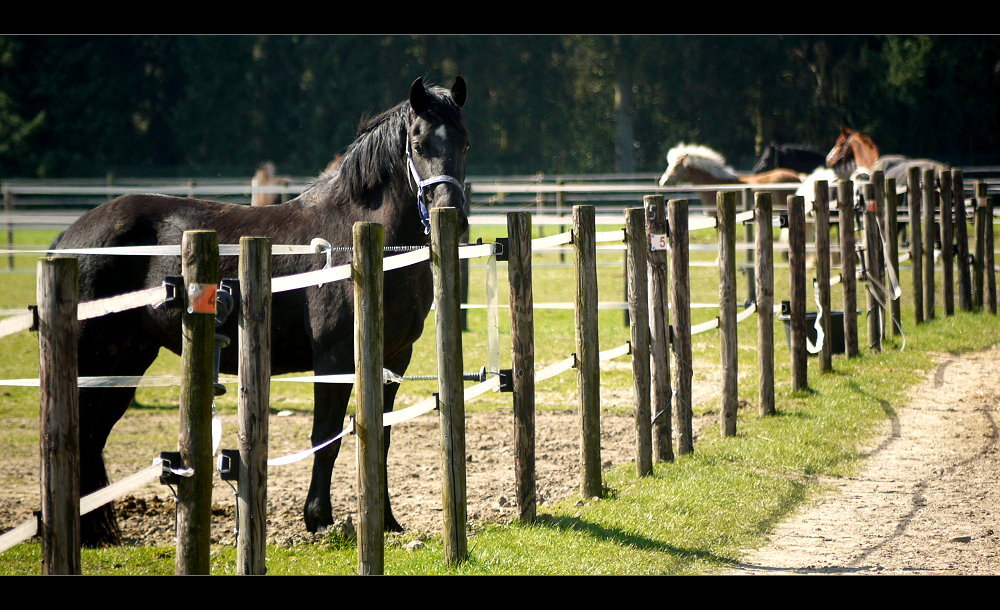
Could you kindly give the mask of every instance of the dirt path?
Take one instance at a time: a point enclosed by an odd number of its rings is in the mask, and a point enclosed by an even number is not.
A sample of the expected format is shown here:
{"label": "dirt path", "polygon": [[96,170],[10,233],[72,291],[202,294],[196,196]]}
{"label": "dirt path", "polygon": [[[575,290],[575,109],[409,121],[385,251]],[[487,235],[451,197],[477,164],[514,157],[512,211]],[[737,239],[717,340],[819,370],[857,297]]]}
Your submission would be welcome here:
{"label": "dirt path", "polygon": [[768,546],[750,554],[732,574],[1000,574],[1000,451],[997,426],[1000,421],[1000,346],[985,352],[959,356],[941,355],[937,369],[923,384],[913,390],[909,406],[894,415],[880,444],[873,447],[866,466],[856,478],[830,482],[834,490],[777,527]]}

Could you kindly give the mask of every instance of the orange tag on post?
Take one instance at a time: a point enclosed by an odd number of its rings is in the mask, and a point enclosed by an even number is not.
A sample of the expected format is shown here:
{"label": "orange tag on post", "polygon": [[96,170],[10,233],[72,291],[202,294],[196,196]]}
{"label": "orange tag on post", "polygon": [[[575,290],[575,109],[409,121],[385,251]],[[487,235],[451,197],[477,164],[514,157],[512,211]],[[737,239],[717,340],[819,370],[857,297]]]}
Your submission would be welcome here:
{"label": "orange tag on post", "polygon": [[217,314],[216,301],[217,291],[218,287],[214,284],[201,284],[191,283],[188,287],[188,304],[187,313],[194,313]]}

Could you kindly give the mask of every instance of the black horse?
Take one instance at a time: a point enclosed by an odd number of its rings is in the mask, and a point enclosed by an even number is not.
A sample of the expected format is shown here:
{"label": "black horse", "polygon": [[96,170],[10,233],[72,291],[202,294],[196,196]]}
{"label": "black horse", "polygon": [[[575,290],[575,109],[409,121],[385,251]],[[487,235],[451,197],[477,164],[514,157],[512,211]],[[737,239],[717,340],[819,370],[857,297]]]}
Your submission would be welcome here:
{"label": "black horse", "polygon": [[818,167],[825,166],[826,158],[824,154],[806,146],[794,144],[779,144],[772,142],[767,146],[753,169],[754,174],[760,173],[779,168],[788,168],[800,173],[810,174]]}
{"label": "black horse", "polygon": [[[469,142],[461,111],[466,99],[466,83],[459,76],[451,89],[425,86],[420,78],[412,84],[408,100],[362,124],[357,140],[348,148],[336,178],[324,173],[300,196],[280,206],[252,207],[154,195],[123,195],[85,214],[53,242],[53,248],[129,246],[180,243],[184,230],[209,229],[217,231],[220,243],[237,243],[241,236],[268,236],[277,244],[306,244],[319,236],[334,246],[350,246],[355,221],[377,222],[384,226],[386,246],[426,245],[427,208],[445,206],[458,208],[467,227],[464,189],[465,157]],[[318,375],[353,372],[353,296],[350,282],[335,282],[273,295],[273,374],[312,370]],[[162,347],[181,353],[180,311],[147,307],[81,322],[79,370],[80,376],[143,375]],[[403,375],[432,303],[432,281],[429,262],[387,272],[384,281],[384,367]],[[85,495],[109,483],[101,453],[114,424],[123,416],[135,393],[132,388],[88,389],[80,391],[81,490]],[[169,275],[181,274],[176,257],[96,256],[80,257],[80,298],[85,301],[158,285]],[[315,454],[310,488],[304,510],[307,529],[313,532],[333,522],[330,495],[332,469],[340,447],[339,441]],[[329,439],[342,429],[352,387],[345,384],[315,384],[314,445]],[[82,524],[84,544],[96,545],[119,542],[120,533],[109,506],[85,516]],[[273,276],[291,275],[324,267],[325,256],[274,256]],[[224,256],[221,263],[220,278],[237,277],[237,257]],[[236,373],[236,350],[226,349],[221,364],[222,372]],[[392,513],[386,488],[385,529],[402,530]],[[391,411],[398,384],[385,385],[385,409]],[[236,337],[235,315],[219,332]],[[350,263],[350,253],[334,254],[333,264]],[[385,446],[388,451],[390,430],[385,430]]]}

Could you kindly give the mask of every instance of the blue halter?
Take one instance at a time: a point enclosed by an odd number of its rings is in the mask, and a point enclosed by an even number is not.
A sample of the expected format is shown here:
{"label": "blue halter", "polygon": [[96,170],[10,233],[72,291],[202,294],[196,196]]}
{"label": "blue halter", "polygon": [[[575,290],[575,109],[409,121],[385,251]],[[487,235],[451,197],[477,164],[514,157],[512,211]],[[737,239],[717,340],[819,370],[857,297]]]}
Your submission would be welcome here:
{"label": "blue halter", "polygon": [[434,176],[425,180],[421,179],[417,170],[412,160],[409,144],[406,149],[407,163],[412,178],[416,186],[417,204],[419,216],[421,221],[424,226],[424,233],[429,235],[430,229],[429,213],[424,198],[424,191],[426,187],[440,183],[448,183],[457,187],[463,198],[463,209],[466,203],[465,186],[454,177],[447,175],[442,175]]}

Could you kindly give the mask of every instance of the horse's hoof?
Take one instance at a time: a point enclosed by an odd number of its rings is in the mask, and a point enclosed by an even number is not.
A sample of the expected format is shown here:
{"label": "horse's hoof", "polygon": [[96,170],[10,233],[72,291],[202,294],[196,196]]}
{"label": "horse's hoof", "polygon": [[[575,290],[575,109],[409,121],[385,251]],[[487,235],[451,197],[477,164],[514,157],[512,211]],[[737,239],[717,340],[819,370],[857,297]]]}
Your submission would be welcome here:
{"label": "horse's hoof", "polygon": [[384,524],[384,530],[388,532],[402,532],[405,530],[392,515],[387,515]]}
{"label": "horse's hoof", "polygon": [[313,533],[319,532],[333,524],[332,510],[323,510],[307,503],[304,510],[304,519],[307,531]]}

